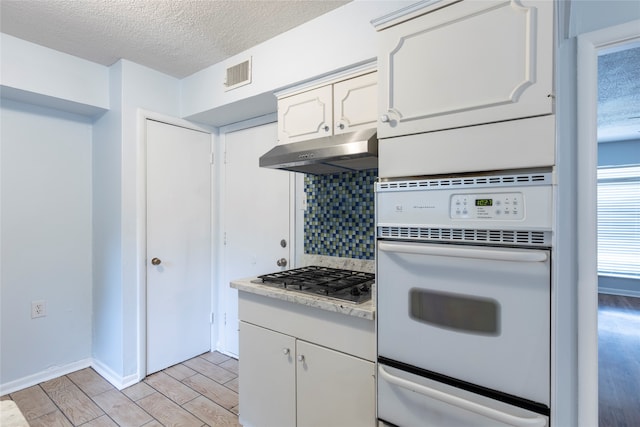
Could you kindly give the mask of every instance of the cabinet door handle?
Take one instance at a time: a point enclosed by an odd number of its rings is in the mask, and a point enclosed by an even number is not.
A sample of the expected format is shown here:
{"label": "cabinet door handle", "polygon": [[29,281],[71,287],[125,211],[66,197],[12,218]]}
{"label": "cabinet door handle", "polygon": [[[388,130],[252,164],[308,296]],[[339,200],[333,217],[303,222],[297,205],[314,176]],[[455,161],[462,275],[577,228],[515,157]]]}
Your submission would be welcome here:
{"label": "cabinet door handle", "polygon": [[297,358],[299,362],[304,362],[305,358],[304,355],[299,355]]}
{"label": "cabinet door handle", "polygon": [[390,117],[386,114],[383,114],[382,116],[381,114],[380,121],[384,123],[388,123],[390,121]]}
{"label": "cabinet door handle", "polygon": [[540,250],[530,250],[526,252],[516,252],[510,251],[500,248],[483,248],[447,247],[444,245],[428,245],[399,242],[378,242],[378,248],[380,251],[387,252],[404,253],[422,255],[431,255],[490,260],[520,262],[546,262],[548,258],[547,252]]}
{"label": "cabinet door handle", "polygon": [[288,348],[283,348],[283,350],[282,350],[284,355],[289,355],[290,353],[290,349]]}
{"label": "cabinet door handle", "polygon": [[331,128],[327,125],[325,125],[322,129],[326,132],[328,132],[330,129]]}
{"label": "cabinet door handle", "polygon": [[345,128],[345,124],[343,123],[338,123],[337,126],[340,130],[343,130]]}

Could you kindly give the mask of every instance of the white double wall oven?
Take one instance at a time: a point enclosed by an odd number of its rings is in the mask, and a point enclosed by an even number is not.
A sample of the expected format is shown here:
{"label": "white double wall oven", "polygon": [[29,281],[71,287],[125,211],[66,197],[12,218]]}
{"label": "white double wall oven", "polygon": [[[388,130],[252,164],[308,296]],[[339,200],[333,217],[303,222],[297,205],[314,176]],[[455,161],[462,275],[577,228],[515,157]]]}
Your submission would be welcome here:
{"label": "white double wall oven", "polygon": [[551,278],[551,243],[553,186],[551,170],[528,170],[479,175],[386,180],[376,184],[377,242],[378,394],[378,418],[392,425],[478,426],[482,425],[547,426],[550,414]]}

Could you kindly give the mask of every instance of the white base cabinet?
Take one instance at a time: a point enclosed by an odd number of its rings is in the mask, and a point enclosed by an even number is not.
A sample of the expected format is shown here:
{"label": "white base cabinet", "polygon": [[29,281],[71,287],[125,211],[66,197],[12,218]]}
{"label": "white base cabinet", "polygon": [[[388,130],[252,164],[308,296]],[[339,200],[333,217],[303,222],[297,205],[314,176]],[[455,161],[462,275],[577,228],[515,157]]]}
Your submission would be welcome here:
{"label": "white base cabinet", "polygon": [[297,412],[297,427],[316,427],[335,426],[356,427],[372,426],[375,416],[375,370],[374,363],[303,341],[298,340],[296,344],[296,383],[298,399]]}
{"label": "white base cabinet", "polygon": [[[370,427],[376,425],[375,391],[375,354],[374,321],[366,320],[281,301],[244,292],[239,293],[240,320],[240,333],[239,418],[244,427]],[[331,344],[335,336],[344,346]],[[358,357],[348,353],[358,353]]]}
{"label": "white base cabinet", "polygon": [[240,339],[239,346],[241,369],[239,381],[241,421],[244,426],[294,426],[296,422],[296,390],[295,386],[296,376],[294,360],[295,344],[295,339],[289,336],[252,325],[244,322],[240,322]]}
{"label": "white base cabinet", "polygon": [[241,373],[240,378],[240,409],[242,422],[252,426],[287,426],[310,427],[343,426],[347,427],[370,426],[374,423],[375,405],[375,372],[373,363],[241,321],[240,334]]}

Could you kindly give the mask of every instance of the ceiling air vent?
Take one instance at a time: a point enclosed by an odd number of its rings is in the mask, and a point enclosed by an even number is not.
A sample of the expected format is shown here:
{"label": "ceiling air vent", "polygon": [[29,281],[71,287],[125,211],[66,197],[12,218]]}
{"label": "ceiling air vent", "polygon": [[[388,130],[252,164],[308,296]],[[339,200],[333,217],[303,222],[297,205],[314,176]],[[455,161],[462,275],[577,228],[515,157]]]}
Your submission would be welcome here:
{"label": "ceiling air vent", "polygon": [[226,72],[225,87],[225,91],[227,91],[251,83],[251,57],[249,59],[236,65],[227,68]]}

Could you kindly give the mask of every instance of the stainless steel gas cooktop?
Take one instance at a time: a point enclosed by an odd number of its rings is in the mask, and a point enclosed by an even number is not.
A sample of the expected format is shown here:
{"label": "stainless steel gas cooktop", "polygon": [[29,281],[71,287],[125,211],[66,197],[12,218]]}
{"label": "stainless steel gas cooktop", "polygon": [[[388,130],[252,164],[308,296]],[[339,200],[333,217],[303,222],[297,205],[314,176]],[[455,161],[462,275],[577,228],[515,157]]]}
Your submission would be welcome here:
{"label": "stainless steel gas cooktop", "polygon": [[375,274],[363,272],[316,266],[310,266],[258,276],[264,285],[310,294],[324,296],[359,303],[367,301],[371,299],[372,286],[375,280]]}

